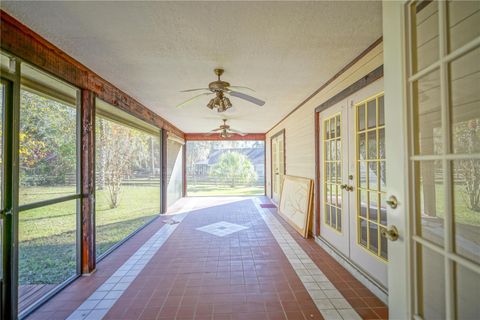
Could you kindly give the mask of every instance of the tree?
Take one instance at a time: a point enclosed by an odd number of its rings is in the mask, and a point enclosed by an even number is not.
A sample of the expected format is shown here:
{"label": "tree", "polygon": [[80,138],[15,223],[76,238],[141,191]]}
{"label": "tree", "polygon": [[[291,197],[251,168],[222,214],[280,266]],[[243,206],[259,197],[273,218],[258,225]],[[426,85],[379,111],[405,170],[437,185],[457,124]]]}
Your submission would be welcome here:
{"label": "tree", "polygon": [[212,175],[221,179],[227,183],[233,188],[239,183],[248,184],[255,182],[257,179],[257,175],[254,167],[250,160],[244,155],[238,152],[228,152],[221,155],[219,162],[214,165],[211,170],[211,175]]}
{"label": "tree", "polygon": [[120,202],[122,187],[124,179],[131,175],[134,167],[141,165],[141,162],[152,161],[148,158],[152,153],[142,152],[150,147],[150,138],[147,134],[119,124],[100,118],[99,117],[97,125],[101,129],[96,151],[101,157],[100,161],[97,161],[97,173],[102,179],[107,190],[110,203],[110,208],[117,208]]}
{"label": "tree", "polygon": [[74,107],[22,89],[21,93],[20,124],[20,144],[19,148],[21,181],[22,185],[45,185],[52,186],[58,184],[65,184],[67,173],[75,173],[76,155],[76,111]]}
{"label": "tree", "polygon": [[[468,208],[476,212],[480,212],[480,160],[476,159],[457,160],[454,168],[464,182],[463,196]],[[480,119],[473,119],[468,121],[457,123],[454,126],[455,148],[455,152],[458,153],[472,154],[480,150]]]}
{"label": "tree", "polygon": [[192,175],[194,180],[194,184],[196,184],[197,175],[197,171],[196,164],[200,161],[207,159],[212,149],[212,143],[209,141],[192,141],[188,142],[187,149],[188,151],[186,161],[188,174]]}

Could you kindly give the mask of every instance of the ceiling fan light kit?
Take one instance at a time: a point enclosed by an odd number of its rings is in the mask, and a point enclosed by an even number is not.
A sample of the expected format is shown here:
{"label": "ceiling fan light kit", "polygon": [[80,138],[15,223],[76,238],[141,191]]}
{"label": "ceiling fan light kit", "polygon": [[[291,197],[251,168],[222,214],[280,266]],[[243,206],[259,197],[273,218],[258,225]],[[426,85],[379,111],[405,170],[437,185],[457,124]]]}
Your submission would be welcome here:
{"label": "ceiling fan light kit", "polygon": [[227,120],[228,119],[223,119],[223,124],[221,125],[217,128],[204,135],[208,135],[207,136],[215,134],[219,132],[219,136],[223,139],[227,139],[231,137],[235,134],[242,135],[240,136],[244,136],[247,134],[240,131],[233,129],[228,125],[226,124]]}
{"label": "ceiling fan light kit", "polygon": [[208,88],[203,88],[184,90],[180,92],[204,91],[208,91],[210,92],[205,92],[191,98],[178,105],[177,104],[177,108],[182,107],[187,104],[188,104],[205,95],[215,94],[215,97],[210,100],[206,106],[211,110],[215,109],[219,112],[224,112],[233,106],[229,98],[224,95],[227,94],[252,103],[262,107],[265,103],[264,101],[251,96],[244,93],[232,90],[232,88],[246,89],[248,90],[255,91],[247,87],[235,86],[231,86],[229,82],[223,81],[220,78],[223,73],[224,73],[224,69],[216,68],[214,71],[218,78],[216,81],[209,83]]}
{"label": "ceiling fan light kit", "polygon": [[216,97],[210,100],[208,104],[207,105],[208,108],[212,109],[216,108],[218,112],[223,112],[232,107],[232,105],[230,101],[227,97],[224,96],[222,91],[217,91],[216,93]]}

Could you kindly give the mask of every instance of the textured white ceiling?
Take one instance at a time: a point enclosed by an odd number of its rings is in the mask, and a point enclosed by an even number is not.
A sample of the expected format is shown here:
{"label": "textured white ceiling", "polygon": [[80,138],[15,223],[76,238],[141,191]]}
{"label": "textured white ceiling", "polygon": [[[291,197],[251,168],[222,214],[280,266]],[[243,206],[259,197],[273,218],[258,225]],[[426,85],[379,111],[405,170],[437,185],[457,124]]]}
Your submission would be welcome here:
{"label": "textured white ceiling", "polygon": [[182,109],[176,109],[175,105],[194,95],[179,90],[203,87],[215,79],[213,69],[220,66],[226,69],[223,79],[234,85],[244,85],[256,90],[256,96],[268,102],[262,108],[235,98],[230,99],[235,107],[226,113],[232,127],[247,132],[265,132],[373,42],[381,36],[381,3],[377,1],[345,2],[144,2],[137,1],[121,2],[21,2],[1,1],[2,8],[79,61],[141,102],[186,132],[206,132],[218,126],[223,115],[205,108],[208,96]]}

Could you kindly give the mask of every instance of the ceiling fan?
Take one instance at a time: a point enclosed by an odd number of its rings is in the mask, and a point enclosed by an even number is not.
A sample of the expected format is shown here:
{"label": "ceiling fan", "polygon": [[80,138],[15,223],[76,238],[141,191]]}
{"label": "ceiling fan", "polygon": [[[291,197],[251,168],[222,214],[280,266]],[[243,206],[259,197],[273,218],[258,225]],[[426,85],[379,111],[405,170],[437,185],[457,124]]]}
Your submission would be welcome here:
{"label": "ceiling fan", "polygon": [[215,134],[219,132],[220,133],[220,137],[224,139],[232,137],[234,134],[238,134],[242,136],[244,136],[247,134],[240,131],[233,129],[228,125],[226,124],[227,120],[228,119],[223,119],[223,125],[220,125],[219,128],[213,130],[205,134],[207,135],[211,135]]}
{"label": "ceiling fan", "polygon": [[203,88],[184,90],[180,92],[206,91],[210,92],[204,92],[193,97],[177,105],[177,109],[188,104],[201,97],[210,95],[215,94],[215,97],[211,99],[207,105],[208,108],[212,109],[217,109],[218,112],[223,112],[232,107],[232,103],[231,103],[229,98],[224,95],[228,95],[242,99],[262,107],[266,102],[259,99],[241,92],[235,91],[231,89],[247,89],[253,91],[255,91],[247,87],[235,86],[231,86],[230,83],[221,80],[220,77],[224,73],[224,69],[214,69],[214,73],[218,76],[218,80],[213,82],[209,83],[208,88]]}

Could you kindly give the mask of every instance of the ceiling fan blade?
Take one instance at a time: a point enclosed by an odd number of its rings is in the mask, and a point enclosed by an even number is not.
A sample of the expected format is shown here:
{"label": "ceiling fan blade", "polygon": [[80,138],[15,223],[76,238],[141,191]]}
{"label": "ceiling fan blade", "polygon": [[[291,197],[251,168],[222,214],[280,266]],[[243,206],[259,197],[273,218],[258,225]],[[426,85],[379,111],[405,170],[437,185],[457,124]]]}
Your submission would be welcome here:
{"label": "ceiling fan blade", "polygon": [[222,128],[218,128],[216,129],[215,129],[205,134],[205,135],[210,136],[208,135],[212,135],[218,132],[219,131],[223,130]]}
{"label": "ceiling fan blade", "polygon": [[240,89],[245,89],[249,90],[253,92],[257,92],[255,90],[248,87],[242,86],[230,86],[227,88]]}
{"label": "ceiling fan blade", "polygon": [[191,89],[179,91],[182,92],[190,92],[194,91],[207,90],[211,90],[208,88],[198,88],[194,89]]}
{"label": "ceiling fan blade", "polygon": [[206,95],[214,94],[212,92],[209,92],[205,93],[199,94],[181,103],[176,106],[178,108],[180,108],[196,99]]}
{"label": "ceiling fan blade", "polygon": [[247,135],[247,134],[238,130],[233,129],[229,129],[229,131],[240,135],[243,136]]}
{"label": "ceiling fan blade", "polygon": [[233,96],[250,102],[255,104],[259,106],[263,106],[265,103],[265,101],[261,100],[246,94],[234,91],[229,91],[229,94]]}

